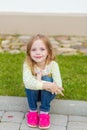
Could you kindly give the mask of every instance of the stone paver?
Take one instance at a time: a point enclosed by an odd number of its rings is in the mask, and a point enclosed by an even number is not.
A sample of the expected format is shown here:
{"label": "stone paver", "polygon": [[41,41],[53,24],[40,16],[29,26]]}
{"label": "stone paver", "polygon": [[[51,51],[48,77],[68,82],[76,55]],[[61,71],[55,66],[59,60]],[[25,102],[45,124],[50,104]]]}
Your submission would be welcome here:
{"label": "stone paver", "polygon": [[[26,124],[26,119],[24,119],[21,125],[20,130],[34,130],[34,128],[27,127],[29,126]],[[40,130],[37,128],[35,128],[35,130]]]}
{"label": "stone paver", "polygon": [[22,112],[5,112],[5,114],[3,116],[1,121],[4,122],[10,122],[21,123],[24,117],[24,113]]}
{"label": "stone paver", "polygon": [[55,127],[55,125],[62,126],[66,126],[67,124],[67,116],[63,115],[61,115],[51,114],[51,125],[52,123]]}
{"label": "stone paver", "polygon": [[72,121],[79,122],[83,122],[87,123],[87,117],[83,116],[69,116],[69,121],[74,122]]}
{"label": "stone paver", "polygon": [[83,122],[69,122],[68,125],[67,130],[87,130],[87,123]]}
{"label": "stone paver", "polygon": [[21,125],[16,123],[12,123],[8,122],[10,123],[4,122],[0,122],[0,130],[19,130],[20,126]]}
{"label": "stone paver", "polygon": [[51,130],[66,130],[66,127],[62,126],[58,126],[50,125],[52,126],[48,129]]}
{"label": "stone paver", "polygon": [[4,113],[4,111],[0,111],[0,118]]}
{"label": "stone paver", "polygon": [[4,111],[0,111],[0,122],[2,118],[2,117],[4,113]]}

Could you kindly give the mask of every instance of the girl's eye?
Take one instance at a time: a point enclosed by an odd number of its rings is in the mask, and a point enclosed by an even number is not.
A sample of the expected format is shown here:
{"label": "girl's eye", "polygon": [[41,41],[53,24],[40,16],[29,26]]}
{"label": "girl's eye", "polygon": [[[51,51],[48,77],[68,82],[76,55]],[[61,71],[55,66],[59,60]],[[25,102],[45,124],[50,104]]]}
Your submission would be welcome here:
{"label": "girl's eye", "polygon": [[[35,48],[31,49],[31,51],[38,51],[36,50],[38,49]],[[44,51],[45,49],[46,48],[41,48],[38,50]]]}
{"label": "girl's eye", "polygon": [[34,49],[31,49],[31,51],[36,51],[35,47]]}
{"label": "girl's eye", "polygon": [[46,49],[43,48],[39,48],[43,51]]}

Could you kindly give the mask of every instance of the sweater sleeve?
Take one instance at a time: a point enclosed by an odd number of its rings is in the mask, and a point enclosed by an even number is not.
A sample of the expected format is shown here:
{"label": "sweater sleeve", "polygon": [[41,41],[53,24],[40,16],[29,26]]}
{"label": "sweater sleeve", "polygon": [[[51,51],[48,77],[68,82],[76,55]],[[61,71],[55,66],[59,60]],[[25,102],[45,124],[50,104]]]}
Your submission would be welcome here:
{"label": "sweater sleeve", "polygon": [[58,64],[54,61],[52,63],[52,75],[54,82],[59,86],[57,87],[62,87],[62,81],[60,72]]}
{"label": "sweater sleeve", "polygon": [[40,81],[35,78],[35,76],[33,76],[30,69],[26,63],[24,63],[23,66],[23,80],[25,87],[25,88],[29,89],[38,90],[42,90],[43,82]]}

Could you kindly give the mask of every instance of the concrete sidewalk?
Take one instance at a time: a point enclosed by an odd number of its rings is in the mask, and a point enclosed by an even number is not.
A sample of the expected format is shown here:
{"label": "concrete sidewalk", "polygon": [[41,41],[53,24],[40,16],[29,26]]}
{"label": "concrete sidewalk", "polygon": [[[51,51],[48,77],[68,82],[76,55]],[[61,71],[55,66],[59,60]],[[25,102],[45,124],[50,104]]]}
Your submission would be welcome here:
{"label": "concrete sidewalk", "polygon": [[[50,113],[51,117],[51,128],[50,126],[49,130],[87,130],[87,102],[83,101],[78,101],[64,100],[60,100],[54,99],[51,105],[51,109]],[[26,97],[16,97],[0,96],[0,130],[34,130],[34,128],[31,128],[27,126],[25,118],[25,115],[28,110],[28,106],[27,102]],[[35,130],[39,130],[39,128],[35,128]],[[39,103],[38,106],[40,105]]]}

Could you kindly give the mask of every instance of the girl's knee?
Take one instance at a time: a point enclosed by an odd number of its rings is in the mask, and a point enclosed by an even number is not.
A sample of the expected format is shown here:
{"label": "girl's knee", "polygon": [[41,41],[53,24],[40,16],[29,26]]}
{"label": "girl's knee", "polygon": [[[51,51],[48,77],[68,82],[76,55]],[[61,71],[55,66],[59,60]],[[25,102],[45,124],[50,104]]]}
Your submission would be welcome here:
{"label": "girl's knee", "polygon": [[46,81],[53,82],[53,78],[49,76],[45,75],[46,76],[42,76],[42,80]]}

